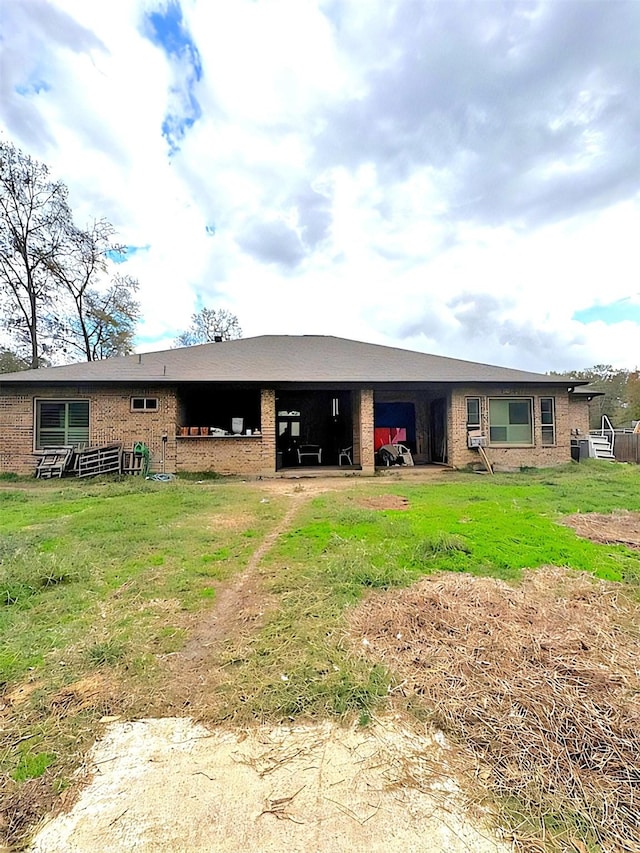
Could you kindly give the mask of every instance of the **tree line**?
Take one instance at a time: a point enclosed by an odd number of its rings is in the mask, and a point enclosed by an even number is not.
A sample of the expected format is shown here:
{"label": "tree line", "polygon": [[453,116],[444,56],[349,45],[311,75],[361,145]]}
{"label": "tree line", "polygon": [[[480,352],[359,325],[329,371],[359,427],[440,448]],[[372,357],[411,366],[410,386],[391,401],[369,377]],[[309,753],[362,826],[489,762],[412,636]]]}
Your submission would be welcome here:
{"label": "tree line", "polygon": [[[94,360],[132,353],[141,312],[136,296],[139,284],[136,278],[118,273],[116,261],[124,261],[127,247],[117,241],[114,226],[104,218],[96,219],[84,228],[75,224],[65,183],[51,177],[48,167],[25,153],[10,141],[0,139],[0,339],[0,373],[45,366],[57,361]],[[213,340],[236,338],[242,335],[237,317],[225,309],[203,308],[191,317],[191,327],[176,337],[175,346],[186,346]]]}
{"label": "tree line", "polygon": [[552,372],[551,375],[588,381],[593,390],[600,393],[589,402],[590,429],[600,429],[603,415],[608,417],[614,427],[631,426],[633,422],[640,420],[640,370],[617,369],[608,364],[600,364],[586,369],[561,373]]}

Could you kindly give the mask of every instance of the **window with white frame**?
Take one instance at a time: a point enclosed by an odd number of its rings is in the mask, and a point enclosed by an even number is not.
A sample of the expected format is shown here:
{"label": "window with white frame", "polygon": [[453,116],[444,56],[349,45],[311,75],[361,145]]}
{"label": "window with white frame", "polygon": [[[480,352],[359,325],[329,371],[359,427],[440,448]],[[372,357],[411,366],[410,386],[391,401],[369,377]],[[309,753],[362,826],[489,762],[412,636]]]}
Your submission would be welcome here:
{"label": "window with white frame", "polygon": [[490,398],[489,403],[489,439],[491,444],[526,445],[533,445],[532,412],[532,400],[528,398]]}
{"label": "window with white frame", "polygon": [[540,397],[541,440],[542,445],[555,445],[556,441],[555,422],[555,398],[551,397]]}
{"label": "window with white frame", "polygon": [[158,399],[154,397],[132,397],[130,402],[131,404],[131,412],[143,412],[158,411]]}
{"label": "window with white frame", "polygon": [[481,402],[479,397],[466,397],[466,422],[467,430],[481,430]]}
{"label": "window with white frame", "polygon": [[53,446],[79,446],[89,442],[89,400],[37,400],[35,416],[35,450]]}

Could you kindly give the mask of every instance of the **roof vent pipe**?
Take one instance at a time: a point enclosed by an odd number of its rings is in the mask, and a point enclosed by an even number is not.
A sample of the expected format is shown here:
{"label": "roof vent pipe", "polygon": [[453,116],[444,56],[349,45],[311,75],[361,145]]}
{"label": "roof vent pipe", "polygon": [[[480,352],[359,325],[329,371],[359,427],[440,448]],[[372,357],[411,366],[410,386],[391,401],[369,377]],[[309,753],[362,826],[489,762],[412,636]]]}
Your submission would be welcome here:
{"label": "roof vent pipe", "polygon": [[219,343],[223,341],[223,336],[219,333],[215,333],[213,339],[215,343]]}

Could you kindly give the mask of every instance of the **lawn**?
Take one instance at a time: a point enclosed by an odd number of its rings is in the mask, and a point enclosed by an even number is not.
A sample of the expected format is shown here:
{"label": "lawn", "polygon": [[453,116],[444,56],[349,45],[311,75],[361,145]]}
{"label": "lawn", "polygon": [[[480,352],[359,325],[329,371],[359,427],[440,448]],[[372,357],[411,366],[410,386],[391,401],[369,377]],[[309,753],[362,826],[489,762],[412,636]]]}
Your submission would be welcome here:
{"label": "lawn", "polygon": [[[176,712],[168,703],[173,675],[166,662],[183,650],[197,622],[214,608],[217,594],[245,570],[257,548],[283,520],[296,489],[304,491],[305,483],[277,489],[263,483],[182,480],[162,483],[133,479],[107,481],[0,482],[0,672],[4,701],[0,764],[6,792],[18,803],[21,789],[33,791],[33,809],[23,808],[24,825],[65,788],[106,714],[130,716]],[[593,462],[560,469],[493,476],[457,473],[430,484],[379,477],[343,483],[340,489],[303,496],[293,520],[255,566],[256,582],[269,605],[254,625],[221,645],[215,667],[225,676],[217,680],[199,715],[213,723],[238,724],[322,716],[357,717],[363,725],[388,705],[397,680],[386,666],[355,651],[348,634],[348,615],[372,591],[407,588],[420,579],[442,571],[518,582],[523,569],[555,564],[621,584],[636,601],[640,600],[640,552],[622,544],[599,544],[580,537],[557,521],[573,513],[640,511],[640,468]],[[406,713],[421,713],[408,701]]]}

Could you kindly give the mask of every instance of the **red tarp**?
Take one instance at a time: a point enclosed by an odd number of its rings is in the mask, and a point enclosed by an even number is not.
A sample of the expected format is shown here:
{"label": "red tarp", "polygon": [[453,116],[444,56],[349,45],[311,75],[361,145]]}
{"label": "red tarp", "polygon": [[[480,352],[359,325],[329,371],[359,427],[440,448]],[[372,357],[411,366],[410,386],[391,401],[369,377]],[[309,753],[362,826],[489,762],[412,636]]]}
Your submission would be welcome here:
{"label": "red tarp", "polygon": [[374,450],[376,451],[386,444],[406,443],[406,428],[397,428],[379,427],[374,429]]}

